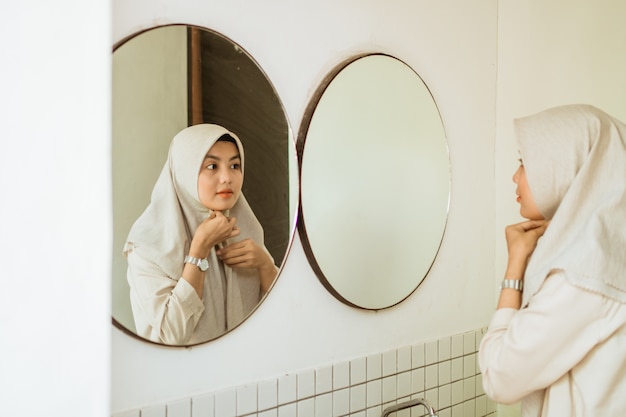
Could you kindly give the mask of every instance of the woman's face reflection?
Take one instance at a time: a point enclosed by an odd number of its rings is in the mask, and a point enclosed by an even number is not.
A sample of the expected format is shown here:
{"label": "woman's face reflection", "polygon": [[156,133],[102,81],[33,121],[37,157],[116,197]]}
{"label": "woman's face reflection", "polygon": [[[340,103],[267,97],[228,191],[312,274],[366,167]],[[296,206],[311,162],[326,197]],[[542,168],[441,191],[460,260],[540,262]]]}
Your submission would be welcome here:
{"label": "woman's face reflection", "polygon": [[222,211],[232,208],[240,195],[243,181],[243,173],[241,167],[241,161],[238,149],[234,143],[226,141],[218,141],[211,148],[205,157],[200,170],[198,180],[198,193],[200,202],[206,207],[213,210]]}

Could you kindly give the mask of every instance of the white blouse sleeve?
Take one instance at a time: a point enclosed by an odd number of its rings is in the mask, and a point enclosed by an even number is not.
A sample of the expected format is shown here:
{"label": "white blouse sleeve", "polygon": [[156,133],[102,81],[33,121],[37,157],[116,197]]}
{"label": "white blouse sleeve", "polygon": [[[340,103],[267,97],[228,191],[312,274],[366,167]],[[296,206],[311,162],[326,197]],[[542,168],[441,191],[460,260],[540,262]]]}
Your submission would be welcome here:
{"label": "white blouse sleeve", "polygon": [[128,279],[131,289],[131,303],[138,335],[156,342],[176,345],[185,344],[191,336],[205,308],[203,303],[193,287],[184,279],[174,280],[166,276],[157,266],[132,251],[128,253]]}
{"label": "white blouse sleeve", "polygon": [[616,303],[601,295],[586,291],[568,283],[562,271],[556,271],[547,278],[539,292],[532,298],[527,308],[519,310],[504,308],[496,311],[479,348],[479,365],[482,373],[484,390],[489,397],[496,402],[506,404],[515,403],[532,392],[548,387],[571,369],[596,345],[608,337],[615,329],[605,323]]}

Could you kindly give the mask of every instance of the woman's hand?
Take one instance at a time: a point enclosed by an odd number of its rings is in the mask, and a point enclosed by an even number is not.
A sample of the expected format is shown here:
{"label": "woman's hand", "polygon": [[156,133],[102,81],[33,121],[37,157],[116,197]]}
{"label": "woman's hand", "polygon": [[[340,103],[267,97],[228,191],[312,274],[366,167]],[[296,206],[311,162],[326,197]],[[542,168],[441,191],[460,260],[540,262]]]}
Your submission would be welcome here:
{"label": "woman's hand", "polygon": [[529,220],[506,227],[505,232],[508,250],[508,263],[506,277],[512,279],[521,279],[525,271],[528,260],[535,249],[539,238],[543,235],[549,223],[549,220]]}
{"label": "woman's hand", "polygon": [[[539,238],[543,235],[550,221],[542,220],[529,220],[506,227],[505,232],[508,250],[508,260],[505,275],[505,279],[519,280],[523,279],[525,272],[528,260],[535,249]],[[499,298],[497,308],[510,308],[519,309],[521,306],[522,296],[522,292],[512,289],[502,289]]]}
{"label": "woman's hand", "polygon": [[267,292],[277,274],[277,269],[268,253],[251,239],[245,239],[241,241],[227,245],[217,251],[217,254],[226,265],[232,268],[253,268],[258,270],[261,281],[261,288],[263,293]]}
{"label": "woman's hand", "polygon": [[191,244],[190,251],[190,255],[203,258],[207,256],[211,249],[213,247],[229,238],[240,235],[240,231],[236,224],[236,217],[227,218],[221,211],[213,211],[198,227],[195,232]]}
{"label": "woman's hand", "polygon": [[267,253],[251,239],[245,239],[245,240],[227,245],[217,251],[217,254],[225,264],[232,268],[255,268],[257,269],[273,265],[271,259]]}

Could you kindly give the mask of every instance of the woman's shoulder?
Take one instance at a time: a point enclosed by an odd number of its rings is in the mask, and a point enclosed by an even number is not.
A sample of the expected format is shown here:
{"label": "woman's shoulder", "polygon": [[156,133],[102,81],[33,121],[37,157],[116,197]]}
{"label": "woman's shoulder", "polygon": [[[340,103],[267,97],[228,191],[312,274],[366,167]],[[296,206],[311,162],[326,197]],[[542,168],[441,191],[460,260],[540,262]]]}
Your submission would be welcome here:
{"label": "woman's shoulder", "polygon": [[600,320],[609,320],[626,321],[626,304],[611,298],[584,285],[582,285],[565,270],[555,269],[548,276],[533,299],[529,306],[535,305],[544,308],[553,308],[566,311],[575,316],[584,315],[595,317]]}

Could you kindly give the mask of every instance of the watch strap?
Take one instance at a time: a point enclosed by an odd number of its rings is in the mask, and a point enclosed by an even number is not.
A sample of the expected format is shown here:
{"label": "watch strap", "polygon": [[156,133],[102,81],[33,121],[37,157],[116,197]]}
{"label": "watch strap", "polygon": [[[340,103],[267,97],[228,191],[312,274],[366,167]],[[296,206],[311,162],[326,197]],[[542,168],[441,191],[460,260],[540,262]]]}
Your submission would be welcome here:
{"label": "watch strap", "polygon": [[[208,269],[208,260],[206,259],[194,257],[187,255],[184,259],[184,263],[187,263],[195,265],[203,271],[207,271],[205,270]],[[207,268],[203,268],[203,262],[205,267]]]}
{"label": "watch strap", "polygon": [[504,279],[501,285],[501,289],[513,289],[521,292],[523,289],[523,280],[519,279]]}

